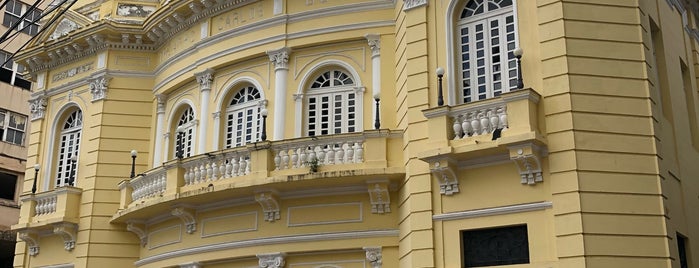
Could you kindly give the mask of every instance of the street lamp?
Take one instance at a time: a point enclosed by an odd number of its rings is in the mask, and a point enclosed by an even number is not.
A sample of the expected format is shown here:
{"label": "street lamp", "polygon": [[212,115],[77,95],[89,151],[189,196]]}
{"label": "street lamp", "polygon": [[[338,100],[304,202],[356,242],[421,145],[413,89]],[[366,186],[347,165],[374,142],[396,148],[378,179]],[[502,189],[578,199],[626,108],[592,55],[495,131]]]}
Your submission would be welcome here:
{"label": "street lamp", "polygon": [[267,137],[266,128],[266,119],[268,115],[268,110],[265,108],[264,107],[261,111],[261,115],[263,120],[262,123],[262,131],[260,137],[261,141],[266,141]]}
{"label": "street lamp", "polygon": [[131,150],[131,155],[132,161],[130,177],[132,180],[135,176],[135,162],[137,155],[137,151],[135,150]]}
{"label": "street lamp", "polygon": [[376,116],[374,126],[376,130],[380,129],[380,94],[377,92],[374,96],[374,98],[376,106]]}
{"label": "street lamp", "polygon": [[518,47],[514,49],[512,53],[516,57],[517,61],[517,74],[518,72],[517,81],[517,89],[521,89],[524,88],[523,77],[522,79],[521,62],[521,58],[523,54],[523,50],[519,47]]}
{"label": "street lamp", "polygon": [[444,105],[443,94],[442,87],[442,83],[444,72],[445,72],[443,68],[442,67],[438,67],[436,70],[436,73],[438,77],[438,99],[437,103],[439,107],[440,106]]}
{"label": "street lamp", "polygon": [[76,172],[75,171],[76,167],[77,157],[78,156],[74,155],[70,158],[71,166],[71,170],[68,185],[70,186],[74,186]]}
{"label": "street lamp", "polygon": [[32,188],[32,194],[36,193],[37,187],[37,182],[38,172],[40,168],[40,165],[38,164],[36,164],[34,165],[35,175]]}
{"label": "street lamp", "polygon": [[176,130],[177,134],[177,141],[176,156],[178,159],[182,159],[183,157],[183,141],[182,141],[185,130],[183,126],[178,126]]}

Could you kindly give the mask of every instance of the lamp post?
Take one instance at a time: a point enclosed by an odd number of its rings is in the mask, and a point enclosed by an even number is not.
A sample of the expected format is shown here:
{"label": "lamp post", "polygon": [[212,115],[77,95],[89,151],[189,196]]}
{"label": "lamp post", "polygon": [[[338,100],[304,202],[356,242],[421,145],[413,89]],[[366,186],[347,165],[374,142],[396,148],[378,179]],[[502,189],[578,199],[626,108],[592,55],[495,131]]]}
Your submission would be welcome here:
{"label": "lamp post", "polygon": [[442,86],[442,82],[444,73],[444,69],[442,67],[438,67],[436,70],[436,72],[438,79],[438,99],[437,103],[439,107],[440,106],[444,105],[443,93]]}
{"label": "lamp post", "polygon": [[178,159],[182,159],[183,157],[183,141],[182,141],[185,130],[183,126],[178,126],[176,130],[177,134],[177,142],[176,140],[177,145],[176,152],[176,156]]}
{"label": "lamp post", "polygon": [[130,177],[132,180],[135,176],[135,162],[137,155],[137,151],[135,150],[131,150],[131,155],[132,161]]}
{"label": "lamp post", "polygon": [[517,61],[517,89],[521,89],[524,88],[523,77],[522,79],[521,62],[521,58],[523,54],[523,50],[519,47],[518,47],[514,49],[512,53],[516,57]]}
{"label": "lamp post", "polygon": [[375,103],[376,107],[376,116],[374,124],[375,129],[380,129],[380,94],[378,93],[377,92],[374,96]]}
{"label": "lamp post", "polygon": [[37,182],[38,172],[40,168],[40,165],[38,164],[36,164],[34,165],[35,175],[32,188],[32,194],[36,193],[37,187]]}
{"label": "lamp post", "polygon": [[268,115],[268,110],[265,108],[264,107],[261,111],[261,115],[263,120],[262,123],[262,131],[260,137],[261,141],[266,141],[267,137],[266,128],[266,119]]}
{"label": "lamp post", "polygon": [[74,186],[75,180],[75,171],[76,167],[77,157],[78,156],[74,155],[70,158],[71,164],[71,170],[69,179],[68,184],[70,186]]}

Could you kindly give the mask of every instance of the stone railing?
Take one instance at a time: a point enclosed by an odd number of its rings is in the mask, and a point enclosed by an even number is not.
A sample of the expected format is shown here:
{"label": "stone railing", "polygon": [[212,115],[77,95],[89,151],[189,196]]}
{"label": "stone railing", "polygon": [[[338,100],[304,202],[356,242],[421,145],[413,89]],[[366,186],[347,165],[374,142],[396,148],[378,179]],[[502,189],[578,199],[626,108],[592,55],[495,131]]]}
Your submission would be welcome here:
{"label": "stone railing", "polygon": [[44,226],[51,222],[64,222],[77,223],[79,218],[80,204],[82,189],[70,186],[62,186],[52,190],[35,194],[24,195],[21,199],[23,205],[30,208],[26,210],[22,210],[22,215],[20,215],[20,221],[17,228],[38,227]]}
{"label": "stone railing", "polygon": [[35,216],[39,216],[44,215],[55,213],[58,199],[55,192],[45,192],[35,197],[36,204],[35,205]]}
{"label": "stone railing", "polygon": [[244,147],[237,147],[239,148],[230,149],[220,152],[210,153],[205,156],[184,160],[181,166],[185,169],[184,176],[184,185],[192,185],[220,180],[233,177],[242,176],[250,173],[251,169],[250,152]]}
{"label": "stone railing", "polygon": [[453,109],[450,113],[453,123],[454,139],[490,134],[497,130],[503,131],[508,127],[507,116],[507,107],[505,102],[501,98],[500,101],[496,102],[488,103],[486,105],[460,106]]}
{"label": "stone railing", "polygon": [[335,165],[353,163],[360,163],[364,162],[364,146],[365,138],[361,135],[356,135],[352,136],[345,136],[327,139],[314,139],[298,141],[284,144],[272,145],[272,152],[274,156],[275,170],[280,170],[304,167],[311,165]]}
{"label": "stone railing", "polygon": [[143,198],[155,196],[164,193],[166,186],[166,181],[167,175],[165,169],[161,168],[159,169],[145,174],[135,178],[130,181],[130,184],[132,188],[132,200],[136,201]]}

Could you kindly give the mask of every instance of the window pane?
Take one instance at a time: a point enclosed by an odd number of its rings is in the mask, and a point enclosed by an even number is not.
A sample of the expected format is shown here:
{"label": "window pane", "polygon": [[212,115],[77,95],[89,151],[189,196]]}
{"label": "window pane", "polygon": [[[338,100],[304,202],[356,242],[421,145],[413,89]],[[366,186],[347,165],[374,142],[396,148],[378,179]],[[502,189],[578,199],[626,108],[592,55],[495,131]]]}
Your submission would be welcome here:
{"label": "window pane", "polygon": [[461,232],[464,267],[477,267],[501,265],[522,264],[529,263],[529,257],[527,225],[518,226],[471,230]]}

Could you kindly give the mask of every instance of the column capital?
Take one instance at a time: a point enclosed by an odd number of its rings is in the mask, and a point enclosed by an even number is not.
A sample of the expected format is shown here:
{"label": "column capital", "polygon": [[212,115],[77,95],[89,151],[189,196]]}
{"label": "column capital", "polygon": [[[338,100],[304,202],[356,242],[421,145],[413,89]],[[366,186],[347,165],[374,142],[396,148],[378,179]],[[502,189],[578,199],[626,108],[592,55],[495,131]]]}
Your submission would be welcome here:
{"label": "column capital", "polygon": [[275,70],[288,69],[288,65],[289,55],[291,51],[291,49],[287,47],[282,48],[265,52],[269,55],[270,60],[275,66]]}
{"label": "column capital", "polygon": [[103,76],[95,78],[96,79],[89,80],[89,89],[92,95],[92,102],[93,102],[105,99],[107,95],[108,85],[109,81],[111,78],[105,75],[103,75]]}
{"label": "column capital", "polygon": [[209,68],[207,68],[207,69],[201,72],[195,73],[194,74],[200,86],[200,90],[203,91],[211,90],[211,85],[213,80],[213,76],[214,70]]}
{"label": "column capital", "polygon": [[372,52],[372,57],[380,56],[380,35],[378,34],[366,34],[365,37]]}
{"label": "column capital", "polygon": [[381,268],[382,266],[382,252],[381,254],[382,248],[380,247],[363,247],[366,253],[366,258],[370,263],[372,268]]}
{"label": "column capital", "polygon": [[285,263],[284,257],[285,259],[286,254],[281,252],[277,252],[275,253],[257,254],[256,256],[258,257],[259,261],[258,263],[260,268],[280,268],[284,267]]}
{"label": "column capital", "polygon": [[157,100],[157,113],[160,114],[165,112],[165,104],[167,99],[167,95],[163,94],[156,94],[155,96]]}
{"label": "column capital", "polygon": [[46,108],[47,104],[47,96],[43,95],[30,100],[29,101],[30,105],[31,121],[42,119],[44,118]]}
{"label": "column capital", "polygon": [[404,5],[403,10],[405,11],[428,5],[428,0],[404,0]]}

